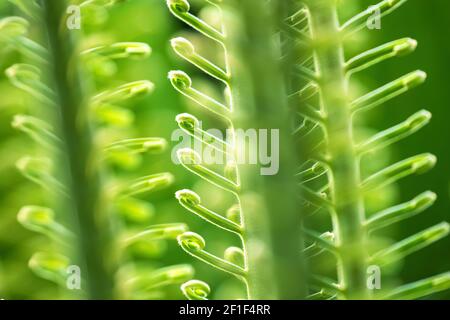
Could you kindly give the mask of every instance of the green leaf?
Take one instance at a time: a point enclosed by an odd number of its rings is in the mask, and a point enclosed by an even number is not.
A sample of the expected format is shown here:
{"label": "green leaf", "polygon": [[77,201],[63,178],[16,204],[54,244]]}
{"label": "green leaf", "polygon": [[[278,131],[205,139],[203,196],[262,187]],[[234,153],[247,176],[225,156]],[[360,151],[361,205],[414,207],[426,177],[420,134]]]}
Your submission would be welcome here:
{"label": "green leaf", "polygon": [[149,175],[141,177],[135,180],[123,188],[119,194],[123,197],[128,197],[148,192],[153,192],[167,187],[173,183],[174,179],[173,175],[169,173],[159,173],[157,174]]}
{"label": "green leaf", "polygon": [[151,53],[151,49],[149,45],[145,43],[139,42],[119,42],[109,45],[101,46],[86,50],[82,52],[82,55],[88,56],[95,56],[99,55],[111,59],[126,59],[131,58],[136,59],[140,59],[148,57]]}
{"label": "green leaf", "polygon": [[114,89],[108,90],[97,95],[92,98],[92,104],[96,105],[107,104],[114,104],[145,95],[152,93],[154,89],[154,85],[152,82],[145,80],[128,83]]}
{"label": "green leaf", "polygon": [[412,200],[392,207],[384,210],[373,215],[368,219],[366,220],[365,225],[369,231],[373,231],[377,229],[385,227],[413,216],[422,212],[428,208],[433,205],[437,197],[436,194],[430,191],[426,191],[416,197]]}
{"label": "green leaf", "polygon": [[18,17],[13,16],[11,17],[4,18],[0,20],[0,41],[9,41],[17,37],[22,36],[28,32],[29,22],[25,19]]}
{"label": "green leaf", "polygon": [[66,286],[67,268],[69,267],[70,261],[67,257],[56,253],[52,253],[38,252],[33,255],[29,261],[28,265],[33,272],[40,277],[58,284],[61,286]]}
{"label": "green leaf", "polygon": [[380,188],[393,183],[400,179],[413,174],[420,174],[424,173],[433,168],[436,163],[437,159],[434,155],[427,153],[423,154],[417,155],[399,162],[388,167],[368,177],[362,184],[363,189],[366,191],[374,189]]}
{"label": "green leaf", "polygon": [[227,153],[232,150],[232,146],[227,142],[213,135],[202,129],[200,125],[200,121],[194,116],[188,113],[185,113],[177,115],[176,120],[180,128],[185,132],[197,140],[214,149],[218,151],[223,153]]}
{"label": "green leaf", "polygon": [[121,140],[113,143],[106,147],[105,150],[107,152],[113,152],[122,150],[126,150],[128,152],[135,154],[135,153],[156,152],[161,152],[166,148],[167,144],[166,140],[162,138],[156,138],[151,137],[147,138],[138,138]]}
{"label": "green leaf", "polygon": [[446,272],[426,279],[420,280],[416,282],[405,285],[395,289],[383,297],[383,299],[402,300],[408,300],[419,299],[432,294],[449,289],[450,287],[450,272]]}
{"label": "green leaf", "polygon": [[223,43],[225,39],[224,35],[220,32],[205,22],[189,12],[190,8],[190,3],[186,0],[167,0],[167,5],[170,10],[172,14],[196,30],[208,37],[218,42]]}
{"label": "green leaf", "polygon": [[131,286],[135,290],[140,290],[147,291],[152,290],[170,285],[183,283],[191,279],[194,275],[194,270],[192,266],[184,264],[185,265],[176,265],[159,269],[149,273],[142,272],[134,278],[128,281],[127,285]]}
{"label": "green leaf", "polygon": [[243,277],[246,275],[246,271],[242,268],[230,262],[213,255],[205,251],[204,250],[206,244],[204,239],[199,235],[195,233],[191,232],[187,232],[178,236],[178,242],[181,247],[189,254],[198,259],[216,268],[221,270],[232,274],[239,277]]}
{"label": "green leaf", "polygon": [[193,213],[205,220],[223,229],[236,233],[240,235],[243,233],[243,228],[239,225],[234,222],[207,208],[202,205],[200,197],[196,193],[192,191],[187,189],[183,189],[176,192],[176,197],[181,205],[188,210]]}
{"label": "green leaf", "polygon": [[223,104],[199,91],[192,87],[192,80],[185,72],[181,71],[171,71],[168,76],[171,83],[175,89],[185,96],[194,101],[206,109],[228,120],[228,117],[230,113],[230,109]]}
{"label": "green leaf", "polygon": [[35,142],[48,148],[53,149],[60,146],[61,140],[54,134],[53,129],[48,123],[40,119],[36,118],[32,116],[24,115],[16,115],[12,122],[12,127],[21,131],[29,135]]}
{"label": "green leaf", "polygon": [[190,300],[208,300],[207,298],[211,291],[211,290],[208,284],[202,281],[198,280],[191,280],[181,285],[181,290],[185,297]]}
{"label": "green leaf", "polygon": [[44,234],[45,235],[58,242],[65,244],[69,243],[70,240],[72,240],[74,235],[70,231],[60,224],[55,221],[55,215],[53,210],[44,207],[36,206],[26,206],[21,208],[17,216],[18,222],[26,228],[32,231]]}
{"label": "green leaf", "polygon": [[66,195],[67,193],[66,187],[51,174],[52,162],[47,158],[40,158],[25,156],[20,159],[16,162],[16,166],[23,175],[31,181],[37,184],[43,188],[51,192],[56,192],[61,194]]}
{"label": "green leaf", "polygon": [[379,63],[390,58],[396,57],[400,57],[408,54],[412,52],[416,49],[417,45],[417,41],[413,39],[409,38],[404,38],[402,39],[396,40],[382,45],[373,49],[367,51],[358,55],[351,59],[346,63],[346,68],[347,72],[353,73],[361,71]]}
{"label": "green leaf", "polygon": [[425,82],[427,76],[425,72],[419,70],[410,73],[379,88],[359,98],[352,102],[352,106],[353,111],[367,110],[373,108],[386,102],[402,94],[407,92],[412,89]]}
{"label": "green leaf", "polygon": [[408,118],[407,120],[397,125],[376,134],[372,137],[365,141],[361,143],[357,146],[358,151],[362,154],[386,147],[409,136],[413,134],[425,126],[429,123],[432,116],[431,113],[426,110],[421,110]]}
{"label": "green leaf", "polygon": [[137,241],[144,240],[148,241],[151,240],[171,239],[175,239],[181,234],[187,232],[188,228],[186,224],[182,223],[172,223],[170,224],[165,224],[155,225],[137,233],[127,237],[124,240],[124,245],[129,245]]}
{"label": "green leaf", "polygon": [[388,264],[403,258],[408,255],[421,249],[441,239],[449,234],[450,229],[450,225],[446,222],[441,223],[422,231],[399,242],[398,242],[390,247],[382,250],[378,252],[371,257],[371,261],[381,264]]}
{"label": "green leaf", "polygon": [[171,44],[173,49],[178,55],[194,65],[209,75],[225,83],[229,83],[230,76],[222,69],[210,61],[203,57],[197,53],[194,46],[191,42],[184,38],[180,37],[171,40]]}
{"label": "green leaf", "polygon": [[391,13],[402,5],[406,3],[407,0],[384,0],[372,6],[371,6],[362,12],[353,17],[346,22],[342,25],[341,29],[348,33],[358,31],[364,27],[369,17],[373,15],[373,13],[379,10],[381,16],[385,16]]}
{"label": "green leaf", "polygon": [[240,190],[240,186],[237,183],[206,167],[201,164],[201,160],[198,154],[193,150],[188,148],[178,150],[177,155],[180,162],[186,169],[217,186],[221,188],[231,192],[236,193]]}
{"label": "green leaf", "polygon": [[55,106],[55,102],[56,100],[54,92],[45,84],[41,81],[41,73],[40,69],[34,66],[27,64],[16,64],[6,69],[5,73],[13,85],[22,90],[30,94],[41,102],[47,105],[51,106]]}

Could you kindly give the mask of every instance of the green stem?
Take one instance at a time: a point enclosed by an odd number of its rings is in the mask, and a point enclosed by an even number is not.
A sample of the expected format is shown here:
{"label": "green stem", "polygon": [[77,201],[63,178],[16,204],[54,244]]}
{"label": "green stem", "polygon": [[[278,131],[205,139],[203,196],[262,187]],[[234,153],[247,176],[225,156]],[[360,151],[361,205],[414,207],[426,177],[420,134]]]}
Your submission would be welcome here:
{"label": "green stem", "polygon": [[304,265],[302,257],[301,220],[298,210],[297,195],[298,191],[295,181],[295,167],[298,162],[293,139],[290,130],[290,122],[281,64],[273,45],[273,38],[276,28],[276,22],[270,12],[270,4],[259,0],[247,0],[245,1],[231,1],[225,9],[225,25],[227,33],[226,45],[228,50],[229,66],[231,75],[232,99],[234,103],[233,123],[243,129],[266,129],[270,138],[272,128],[279,131],[279,172],[273,175],[261,175],[260,166],[241,166],[241,186],[240,199],[245,229],[244,238],[248,274],[247,281],[251,299],[301,299],[305,297]]}
{"label": "green stem", "polygon": [[360,188],[361,177],[360,179],[359,158],[355,150],[352,123],[351,107],[349,101],[349,82],[346,76],[343,42],[339,27],[338,15],[335,1],[323,0],[315,0],[309,5],[313,40],[317,45],[315,52],[315,58],[316,70],[320,76],[321,101],[323,110],[327,115],[326,128],[328,144],[330,191],[333,205],[332,214],[333,225],[336,242],[338,249],[338,272],[339,284],[343,291],[342,298],[355,299],[364,299],[369,297],[366,281],[367,259],[367,253],[365,248],[366,238],[366,233],[363,226],[365,212],[363,198]]}
{"label": "green stem", "polygon": [[111,237],[109,221],[105,211],[105,203],[102,199],[101,190],[100,172],[95,161],[93,141],[88,116],[86,98],[83,86],[85,82],[78,69],[77,55],[72,42],[72,35],[70,30],[65,30],[65,13],[68,2],[60,0],[44,0],[42,4],[45,24],[53,66],[50,76],[51,81],[56,93],[57,115],[57,127],[63,141],[63,149],[64,159],[58,159],[61,172],[65,179],[68,187],[70,197],[64,205],[64,209],[73,215],[73,221],[76,227],[77,239],[77,251],[83,279],[86,279],[86,286],[82,283],[83,288],[91,299],[111,299],[113,295],[113,269],[110,262],[110,251]]}

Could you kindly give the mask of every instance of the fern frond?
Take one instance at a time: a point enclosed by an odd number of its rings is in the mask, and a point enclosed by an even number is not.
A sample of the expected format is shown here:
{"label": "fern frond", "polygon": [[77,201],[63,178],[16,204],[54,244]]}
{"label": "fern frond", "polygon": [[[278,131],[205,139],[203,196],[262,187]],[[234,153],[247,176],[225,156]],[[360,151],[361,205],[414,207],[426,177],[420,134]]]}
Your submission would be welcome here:
{"label": "fern frond", "polygon": [[[260,97],[258,93],[247,90],[248,83],[252,81],[245,73],[242,64],[236,56],[241,56],[242,35],[247,32],[242,22],[257,31],[264,29],[263,42],[268,45],[275,29],[259,27],[266,22],[271,5],[257,1],[243,4],[235,2],[225,3],[221,1],[206,1],[216,9],[221,22],[220,31],[190,12],[190,3],[186,0],[167,0],[168,7],[172,14],[201,34],[217,43],[224,54],[224,67],[218,65],[210,59],[199,54],[193,43],[186,38],[178,37],[171,40],[171,46],[177,55],[214,80],[225,86],[223,102],[195,88],[191,77],[183,71],[170,71],[169,80],[177,91],[194,102],[212,116],[223,121],[232,138],[223,140],[208,133],[200,127],[198,119],[192,115],[184,113],[177,116],[178,125],[189,136],[225,156],[227,160],[221,172],[210,169],[203,159],[192,149],[178,150],[178,161],[188,170],[202,179],[232,194],[237,202],[226,215],[215,212],[202,205],[199,195],[190,190],[180,190],[175,194],[182,206],[215,226],[238,235],[242,243],[242,248],[231,247],[226,250],[224,260],[207,252],[203,251],[204,243],[199,235],[189,234],[185,236],[181,235],[179,241],[183,249],[193,256],[215,267],[238,276],[247,286],[248,299],[276,297],[278,288],[280,295],[293,299],[301,297],[302,285],[295,287],[284,276],[273,271],[272,265],[287,267],[288,259],[285,255],[292,257],[290,269],[300,265],[302,251],[299,242],[292,243],[287,250],[278,250],[286,245],[275,226],[265,220],[275,219],[265,212],[263,202],[269,203],[271,212],[275,213],[275,203],[279,203],[282,199],[268,191],[268,180],[257,182],[258,176],[242,181],[241,165],[237,158],[236,126],[243,123],[245,117],[252,117],[257,128],[280,128],[276,120],[266,126],[264,117],[269,114],[256,108],[279,108],[280,119],[284,121],[287,109],[282,107],[285,102],[281,87],[276,96],[278,100],[270,102],[270,99],[258,105],[254,97]],[[297,230],[293,233],[300,234],[299,218],[294,205],[296,198],[292,192],[291,205],[279,224]],[[270,49],[256,52],[262,55],[257,61],[268,57],[267,63],[279,64],[279,60]],[[272,76],[277,77],[279,70],[263,71],[268,84]],[[286,181],[292,182],[287,188],[295,188],[294,171]],[[244,13],[253,15],[257,22],[252,22],[246,17],[236,18]],[[303,67],[299,66],[300,74],[311,76]],[[270,238],[277,233],[276,245],[272,245]],[[301,275],[300,266],[293,276],[299,279]],[[203,298],[203,295],[191,295],[184,293],[189,298]],[[288,284],[289,290],[282,290],[282,282]],[[253,200],[250,194],[257,194],[258,200]],[[270,283],[269,278],[275,276],[275,283]],[[260,243],[265,249],[258,249],[256,243]],[[246,59],[253,54],[247,53]],[[319,120],[321,115],[314,114]],[[286,199],[291,193],[285,193]],[[288,120],[283,125],[288,126]]]}
{"label": "fern frond", "polygon": [[378,252],[371,256],[370,261],[382,266],[400,259],[433,243],[447,236],[450,230],[450,226],[447,222],[443,222],[400,241],[389,247]]}
{"label": "fern frond", "polygon": [[197,280],[191,280],[181,285],[181,290],[187,299],[192,300],[207,300],[207,298],[211,291],[209,286],[205,282]]}
{"label": "fern frond", "polygon": [[[23,207],[16,218],[26,229],[43,234],[53,241],[53,252],[37,253],[30,259],[29,266],[39,276],[67,287],[68,267],[72,265],[79,266],[83,283],[80,297],[103,299],[118,297],[116,277],[119,273],[125,284],[126,291],[119,293],[133,297],[139,292],[145,291],[150,292],[170,284],[180,284],[192,279],[194,272],[190,265],[173,266],[142,274],[132,268],[118,268],[125,263],[129,263],[127,250],[140,242],[155,243],[164,239],[173,240],[188,230],[186,224],[167,224],[142,227],[154,213],[151,205],[134,197],[144,193],[153,192],[172,184],[174,177],[168,172],[139,177],[129,182],[106,181],[105,177],[113,176],[112,172],[101,162],[105,159],[125,167],[128,160],[145,152],[162,152],[167,142],[161,138],[125,138],[110,142],[96,142],[100,122],[102,127],[109,124],[127,126],[134,118],[122,105],[131,99],[152,93],[154,84],[147,80],[136,81],[92,95],[89,75],[81,79],[81,72],[86,70],[92,60],[142,59],[149,56],[151,49],[146,43],[122,42],[99,46],[80,52],[75,51],[75,40],[68,30],[60,29],[60,23],[65,19],[67,2],[59,0],[45,0],[37,7],[37,1],[14,1],[24,12],[32,14],[34,20],[30,22],[21,18],[12,17],[0,21],[0,41],[7,41],[26,58],[29,64],[17,64],[7,69],[6,73],[12,84],[30,94],[39,104],[44,106],[47,122],[30,115],[17,115],[12,122],[13,127],[26,133],[43,148],[42,152],[50,158],[24,157],[17,162],[18,169],[28,178],[48,190],[49,195],[59,192],[60,201],[53,201],[53,208],[33,205]],[[81,4],[82,9],[102,10],[121,1],[113,0],[88,0]],[[27,37],[26,32],[30,25],[36,26],[44,36],[40,45]],[[123,221],[117,218],[142,224],[139,230],[129,229]],[[122,235],[114,241],[112,224]]]}
{"label": "fern frond", "polygon": [[178,240],[179,244],[187,253],[200,260],[216,268],[229,273],[238,277],[245,278],[247,271],[239,266],[238,266],[233,263],[221,258],[214,255],[204,250],[206,243],[204,239],[199,235],[195,233],[191,232],[187,232],[178,236]]}
{"label": "fern frond", "polygon": [[401,300],[410,300],[422,298],[431,294],[442,291],[450,289],[450,271],[442,274],[438,275],[422,280],[402,286],[393,290],[388,294],[383,297],[384,299]]}
{"label": "fern frond", "polygon": [[[362,116],[362,112],[380,105],[407,92],[426,81],[426,74],[422,71],[414,71],[351,101],[350,88],[353,74],[375,66],[388,59],[403,56],[414,51],[418,41],[408,38],[391,41],[346,60],[345,53],[348,35],[361,30],[370,16],[375,12],[386,15],[403,5],[407,0],[385,0],[363,11],[342,24],[339,19],[338,2],[325,0],[304,0],[301,17],[309,23],[301,27],[310,39],[305,41],[305,37],[298,35],[297,40],[313,51],[314,55],[305,54],[302,61],[309,61],[312,57],[314,64],[306,73],[317,74],[318,81],[311,85],[311,76],[300,88],[296,88],[295,103],[299,104],[303,121],[317,121],[325,139],[320,150],[325,157],[322,163],[326,165],[325,175],[316,164],[318,150],[312,147],[299,175],[304,200],[315,208],[324,209],[330,213],[334,238],[325,242],[317,232],[307,230],[306,235],[314,242],[308,249],[312,257],[333,247],[337,258],[337,287],[343,290],[335,292],[340,299],[365,299],[379,296],[367,288],[366,279],[369,264],[384,265],[402,258],[448,235],[448,224],[444,222],[398,242],[375,253],[370,252],[372,243],[372,233],[392,224],[420,213],[432,205],[436,199],[436,195],[428,190],[412,200],[381,211],[368,217],[365,195],[373,189],[379,189],[415,173],[424,173],[433,167],[436,162],[435,155],[425,153],[398,162],[366,177],[361,172],[361,161],[370,161],[368,156],[415,133],[429,123],[432,114],[425,110],[417,112],[401,123],[378,133],[366,140],[358,142],[356,136],[357,129],[355,118]],[[432,285],[433,278],[397,289],[380,296],[385,298],[418,297],[445,289],[446,285]],[[330,290],[333,286],[330,281],[316,281],[315,289]],[[314,113],[324,115],[325,120],[312,116]],[[315,103],[315,107],[310,107],[312,99],[318,99]],[[443,278],[437,276],[438,282]]]}
{"label": "fern frond", "polygon": [[365,221],[365,225],[368,230],[371,231],[387,226],[399,221],[406,219],[422,212],[428,208],[436,201],[437,195],[431,191],[427,191],[415,197],[413,200],[395,206],[384,210],[373,215]]}

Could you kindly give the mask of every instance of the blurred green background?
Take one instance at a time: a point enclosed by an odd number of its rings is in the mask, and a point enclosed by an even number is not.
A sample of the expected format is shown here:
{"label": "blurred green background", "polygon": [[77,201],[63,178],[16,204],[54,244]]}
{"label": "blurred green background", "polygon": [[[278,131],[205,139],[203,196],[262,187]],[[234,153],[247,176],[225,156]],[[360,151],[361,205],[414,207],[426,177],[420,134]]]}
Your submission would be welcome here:
{"label": "blurred green background", "polygon": [[[409,200],[426,189],[434,190],[440,197],[435,205],[424,213],[395,226],[387,232],[395,239],[401,239],[443,220],[449,220],[450,208],[449,186],[450,178],[450,127],[444,120],[450,116],[450,43],[449,39],[450,21],[450,2],[439,0],[410,0],[408,4],[383,20],[381,30],[368,30],[351,51],[372,47],[389,41],[408,36],[417,39],[420,45],[415,53],[403,58],[391,60],[358,76],[358,90],[373,89],[417,68],[426,71],[429,77],[425,85],[370,112],[363,122],[372,129],[384,129],[400,122],[419,109],[426,108],[433,113],[432,124],[412,137],[392,147],[380,161],[390,163],[421,152],[433,152],[439,159],[435,169],[424,175],[409,178],[377,196],[381,202],[397,203]],[[193,34],[169,14],[164,0],[131,0],[109,11],[109,18],[102,23],[83,25],[83,47],[122,41],[141,41],[149,44],[153,50],[152,57],[142,61],[121,61],[117,63],[117,72],[112,76],[97,76],[97,91],[132,81],[147,79],[155,82],[156,90],[151,96],[133,102],[131,107],[136,114],[133,136],[159,136],[169,140],[176,126],[175,117],[180,112],[191,112],[208,123],[209,119],[173,90],[167,78],[167,71],[174,69],[186,70],[207,90],[215,90],[198,72],[175,56],[170,49],[169,39],[182,33],[195,41],[198,36]],[[26,154],[39,154],[39,148],[24,135],[12,129],[10,123],[15,114],[33,112],[33,100],[10,85],[3,71],[13,64],[23,60],[11,47],[1,47],[0,52],[0,265],[0,299],[46,299],[65,296],[51,283],[35,276],[27,267],[28,260],[33,253],[48,245],[48,240],[23,228],[16,220],[17,213],[23,205],[45,203],[45,193],[20,175],[14,166],[17,159]],[[171,162],[170,148],[162,155],[146,155],[138,172],[117,172],[125,178],[165,171],[173,172],[177,180],[171,188],[151,195],[147,199],[157,208],[152,223],[186,222],[192,230],[202,235],[206,239],[209,251],[221,254],[228,246],[237,244],[236,239],[202,221],[179,206],[173,195],[176,190],[190,188],[198,192],[209,206],[223,211],[229,201],[223,194]],[[154,249],[135,253],[137,259],[160,267],[178,263],[191,263],[195,266],[197,278],[207,282],[214,288],[213,298],[240,298],[244,296],[242,285],[237,280],[190,258],[171,241]],[[450,270],[450,237],[408,257],[396,270],[400,282],[405,283]],[[0,18],[20,14],[8,1],[2,0],[0,4]],[[342,2],[351,11],[369,6],[374,1],[364,0],[347,0]],[[183,298],[175,286],[162,294],[162,298]],[[214,49],[201,48],[207,54],[216,56]],[[449,299],[450,293],[446,292],[433,297]],[[205,18],[211,13],[204,11]]]}

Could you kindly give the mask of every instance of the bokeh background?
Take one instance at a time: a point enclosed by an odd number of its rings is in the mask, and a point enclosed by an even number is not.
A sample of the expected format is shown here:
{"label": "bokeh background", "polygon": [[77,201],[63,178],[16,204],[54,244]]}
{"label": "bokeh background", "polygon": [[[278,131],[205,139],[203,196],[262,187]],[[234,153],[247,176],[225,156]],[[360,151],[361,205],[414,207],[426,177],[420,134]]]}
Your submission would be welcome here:
{"label": "bokeh background", "polygon": [[[379,206],[397,203],[409,200],[426,189],[434,190],[439,197],[435,205],[424,213],[395,225],[386,231],[393,239],[401,239],[430,226],[450,218],[449,184],[450,180],[450,127],[445,119],[450,116],[450,44],[448,40],[450,27],[450,2],[441,0],[411,0],[404,7],[382,20],[382,30],[368,30],[349,47],[349,53],[407,36],[417,39],[420,45],[415,53],[406,57],[388,61],[356,77],[354,85],[357,92],[375,88],[413,70],[422,69],[429,74],[426,84],[370,112],[361,122],[367,131],[384,129],[402,121],[415,111],[425,108],[433,113],[432,123],[423,130],[372,159],[380,164],[391,163],[421,152],[431,152],[438,156],[438,165],[430,173],[409,178],[372,196],[370,205],[374,210]],[[118,61],[114,75],[97,75],[96,84],[98,91],[130,81],[148,79],[155,83],[157,89],[151,96],[133,101],[131,107],[136,114],[134,132],[136,136],[160,136],[169,140],[176,127],[175,117],[178,113],[191,112],[212,126],[215,122],[174,91],[167,79],[168,70],[179,69],[190,72],[198,85],[212,94],[218,94],[218,90],[194,69],[174,55],[168,41],[176,35],[183,35],[193,40],[204,54],[220,61],[220,54],[168,13],[164,0],[131,0],[110,10],[107,17],[83,22],[83,41],[81,45],[85,47],[122,41],[141,41],[149,44],[153,50],[151,57],[142,61]],[[33,99],[11,86],[3,71],[23,59],[10,47],[0,46],[0,299],[47,299],[68,297],[53,284],[34,275],[27,266],[28,260],[33,253],[49,245],[46,238],[24,229],[16,220],[17,213],[23,205],[45,203],[46,193],[24,178],[15,168],[15,162],[25,154],[39,153],[39,148],[28,137],[10,127],[13,115],[33,111]],[[117,172],[122,176],[131,177],[164,171],[172,172],[176,178],[175,184],[169,188],[144,198],[156,207],[151,223],[186,222],[192,230],[202,235],[206,239],[209,251],[220,254],[229,246],[237,244],[237,239],[211,226],[180,207],[173,197],[176,190],[190,188],[198,192],[209,207],[224,211],[230,200],[224,195],[171,161],[171,147],[163,155],[145,155],[138,173]],[[135,248],[135,258],[156,268],[178,263],[191,263],[195,266],[197,278],[207,282],[213,287],[213,298],[240,298],[244,296],[243,286],[230,276],[195,261],[180,250],[174,242],[162,242],[151,248]],[[406,283],[450,270],[450,237],[411,255],[402,263],[394,266],[397,282]],[[365,8],[375,2],[368,0],[345,0],[343,15],[349,15],[359,8]],[[21,14],[7,0],[0,0],[0,17]],[[158,298],[183,299],[177,287],[173,286],[157,294]],[[214,23],[214,13],[204,9],[200,14]],[[450,292],[444,292],[432,298],[450,299]],[[323,265],[316,267],[326,270],[333,269],[332,265],[323,260]]]}

